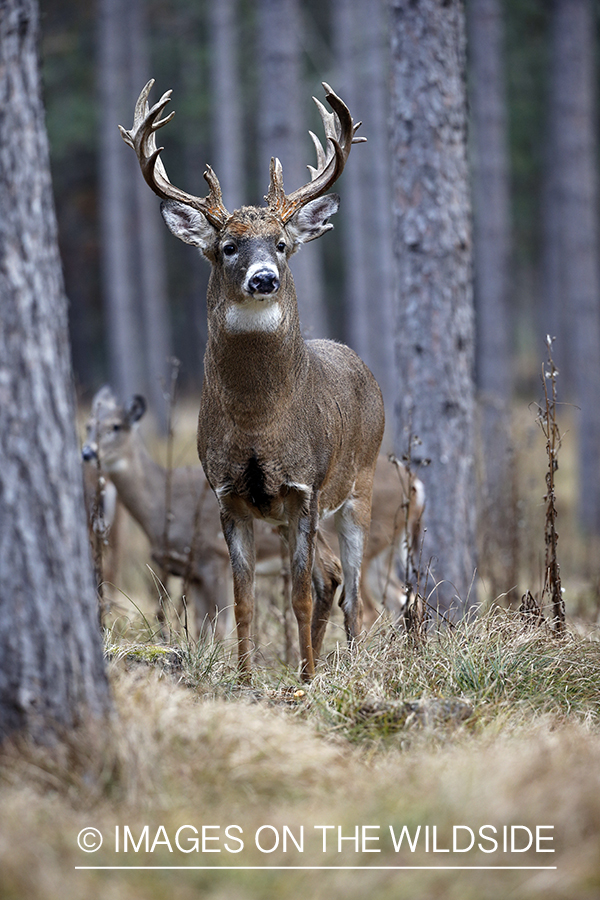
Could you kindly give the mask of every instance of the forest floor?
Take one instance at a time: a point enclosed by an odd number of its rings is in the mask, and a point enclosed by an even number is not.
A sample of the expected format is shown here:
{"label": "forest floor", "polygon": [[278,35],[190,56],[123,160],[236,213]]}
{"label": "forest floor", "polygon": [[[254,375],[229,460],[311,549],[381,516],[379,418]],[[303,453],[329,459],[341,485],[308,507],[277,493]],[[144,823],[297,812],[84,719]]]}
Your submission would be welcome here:
{"label": "forest floor", "polygon": [[[259,609],[256,663],[250,687],[237,683],[233,642],[191,641],[175,625],[165,640],[159,640],[142,536],[131,526],[127,556],[130,566],[104,636],[115,707],[114,722],[91,744],[78,736],[66,736],[67,752],[40,751],[22,744],[5,753],[0,764],[0,900],[151,900],[301,898],[399,898],[592,900],[600,896],[600,635],[594,574],[571,531],[572,460],[565,449],[561,539],[566,559],[567,633],[557,637],[547,624],[528,625],[517,612],[492,607],[475,622],[414,639],[381,620],[352,654],[345,649],[339,610],[329,631],[326,656],[309,686],[299,684],[293,662],[282,661],[282,613],[276,588]],[[524,586],[538,591],[543,542],[544,443],[523,417],[518,531],[523,552],[521,574]],[[175,454],[177,465],[191,461],[190,438]]]}
{"label": "forest floor", "polygon": [[[0,898],[43,900],[190,898],[398,898],[596,898],[600,892],[600,648],[597,634],[570,632],[559,639],[544,628],[525,628],[516,615],[504,611],[486,616],[474,624],[432,636],[420,646],[380,625],[355,653],[333,649],[310,685],[300,686],[293,671],[280,664],[257,666],[252,687],[239,686],[228,650],[209,644],[164,646],[141,641],[107,645],[116,714],[100,755],[74,738],[64,759],[21,746],[4,758],[0,783]],[[97,838],[91,827],[104,837],[97,853],[79,849],[77,836],[91,850]]]}

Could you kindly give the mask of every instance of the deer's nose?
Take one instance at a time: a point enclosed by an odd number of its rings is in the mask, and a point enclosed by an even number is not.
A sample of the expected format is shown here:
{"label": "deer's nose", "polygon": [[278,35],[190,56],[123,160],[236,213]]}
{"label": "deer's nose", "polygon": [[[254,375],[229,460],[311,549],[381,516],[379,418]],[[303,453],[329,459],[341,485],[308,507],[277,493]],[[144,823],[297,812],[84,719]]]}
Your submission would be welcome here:
{"label": "deer's nose", "polygon": [[84,461],[88,462],[92,460],[97,458],[97,445],[93,444],[86,443],[82,448],[82,457]]}
{"label": "deer's nose", "polygon": [[248,289],[251,294],[270,294],[277,291],[280,283],[277,275],[272,270],[256,271],[248,281]]}

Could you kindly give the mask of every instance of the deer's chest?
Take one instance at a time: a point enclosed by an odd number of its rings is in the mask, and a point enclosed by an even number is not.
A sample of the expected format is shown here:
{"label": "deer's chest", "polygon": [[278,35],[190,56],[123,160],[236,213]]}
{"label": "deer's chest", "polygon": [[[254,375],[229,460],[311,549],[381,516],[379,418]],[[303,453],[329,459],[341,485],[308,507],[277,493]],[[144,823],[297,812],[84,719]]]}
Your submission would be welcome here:
{"label": "deer's chest", "polygon": [[262,516],[272,517],[277,512],[276,508],[280,492],[281,480],[273,471],[273,466],[267,466],[255,456],[251,456],[247,461],[244,468],[238,473],[233,485],[234,492],[254,508],[259,511]]}
{"label": "deer's chest", "polygon": [[273,524],[281,525],[287,522],[289,518],[288,504],[292,491],[297,497],[298,493],[306,494],[307,500],[311,489],[306,485],[292,482],[277,464],[263,459],[253,454],[236,466],[232,466],[223,486],[223,492],[240,499],[254,516],[259,517]]}

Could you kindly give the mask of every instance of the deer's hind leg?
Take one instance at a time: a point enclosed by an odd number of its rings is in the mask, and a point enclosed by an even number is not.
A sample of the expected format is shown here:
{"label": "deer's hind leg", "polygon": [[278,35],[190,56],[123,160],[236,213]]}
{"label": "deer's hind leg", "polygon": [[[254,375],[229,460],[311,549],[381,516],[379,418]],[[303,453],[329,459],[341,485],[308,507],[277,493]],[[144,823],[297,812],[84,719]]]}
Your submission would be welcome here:
{"label": "deer's hind leg", "polygon": [[336,591],[342,580],[342,572],[339,561],[331,549],[320,531],[317,534],[313,567],[312,580],[314,595],[311,631],[313,653],[315,657],[319,656]]}

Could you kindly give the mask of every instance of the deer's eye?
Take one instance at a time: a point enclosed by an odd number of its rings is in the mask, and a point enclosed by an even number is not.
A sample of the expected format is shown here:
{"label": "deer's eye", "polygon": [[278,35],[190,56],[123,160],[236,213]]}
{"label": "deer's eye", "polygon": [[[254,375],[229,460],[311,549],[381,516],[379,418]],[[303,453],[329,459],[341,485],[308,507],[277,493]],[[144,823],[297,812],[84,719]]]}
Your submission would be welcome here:
{"label": "deer's eye", "polygon": [[286,245],[285,241],[282,240],[278,242],[276,249],[280,252],[284,252],[286,249]]}
{"label": "deer's eye", "polygon": [[114,423],[112,427],[113,432],[117,432],[121,430],[122,426],[120,423]]}
{"label": "deer's eye", "polygon": [[228,242],[224,244],[222,250],[224,255],[230,257],[236,253],[237,249],[236,244],[232,242]]}

